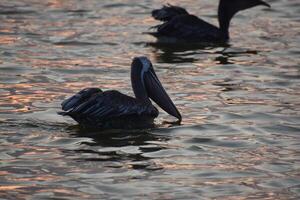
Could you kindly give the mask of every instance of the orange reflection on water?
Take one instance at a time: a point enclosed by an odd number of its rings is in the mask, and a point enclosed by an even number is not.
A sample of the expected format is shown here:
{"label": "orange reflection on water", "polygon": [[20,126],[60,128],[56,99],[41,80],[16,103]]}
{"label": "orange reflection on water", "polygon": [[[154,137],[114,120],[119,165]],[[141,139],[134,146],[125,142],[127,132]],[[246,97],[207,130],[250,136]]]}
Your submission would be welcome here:
{"label": "orange reflection on water", "polygon": [[[46,88],[47,88],[47,83],[40,83],[36,84],[30,83],[31,84],[26,83],[22,84],[15,84],[14,86],[15,90],[9,93],[11,94],[4,96],[2,96],[2,100],[0,102],[0,106],[7,107],[13,107],[10,109],[5,111],[23,113],[36,111],[37,109],[32,106],[34,102],[40,101],[45,103],[47,102],[51,102],[56,98],[58,94],[47,90],[40,90],[34,89],[35,87]],[[0,84],[0,87],[4,88],[8,88],[12,86],[10,85]]]}
{"label": "orange reflection on water", "polygon": [[6,35],[1,35],[0,40],[0,45],[8,45],[15,44],[19,39],[20,41],[20,38],[16,36]]}
{"label": "orange reflection on water", "polygon": [[97,19],[93,20],[93,24],[96,26],[110,26],[123,25],[125,25],[123,26],[128,25],[128,21],[130,21],[132,24],[132,20],[125,17],[119,16],[114,16],[109,18]]}
{"label": "orange reflection on water", "polygon": [[9,174],[9,172],[5,171],[0,171],[0,176],[1,176]]}
{"label": "orange reflection on water", "polygon": [[28,58],[24,57],[22,58],[17,58],[16,60],[21,63],[31,63],[29,64],[33,67],[44,67],[46,66],[50,68],[52,67],[59,68],[66,68],[66,69],[75,67],[78,65],[82,66],[80,67],[89,66],[93,66],[97,64],[98,63],[94,61],[96,60],[85,59],[79,58],[81,59],[75,59],[77,58],[71,59],[64,59],[58,60],[60,59],[54,60],[41,59],[33,58]]}
{"label": "orange reflection on water", "polygon": [[0,186],[0,191],[6,191],[13,190],[26,187],[28,186],[13,185],[8,185],[10,186]]}
{"label": "orange reflection on water", "polygon": [[21,181],[23,182],[38,181],[52,181],[62,179],[62,177],[51,175],[45,175],[41,174],[38,176],[33,177],[19,178],[9,178],[10,181],[13,181],[17,182]]}
{"label": "orange reflection on water", "polygon": [[[68,38],[73,37],[78,35],[78,33],[76,31],[72,30],[63,30],[58,31],[52,31],[51,33],[56,36]],[[61,25],[62,26],[64,26],[63,22]],[[55,24],[56,26],[59,24]]]}
{"label": "orange reflection on water", "polygon": [[111,89],[120,90],[124,90],[124,88],[127,88],[129,83],[124,82],[126,81],[110,79],[108,80],[110,81],[106,81],[104,80],[100,82],[95,84],[95,82],[69,82],[65,84],[65,87],[69,89],[74,91],[75,90],[80,90],[84,88],[91,87],[98,87],[101,89]]}
{"label": "orange reflection on water", "polygon": [[59,0],[47,0],[47,6],[50,8],[61,8],[65,6],[65,2],[67,1]]}
{"label": "orange reflection on water", "polygon": [[[3,33],[12,33],[12,30],[8,28],[2,27],[0,27],[0,31]],[[11,21],[10,23],[12,23]],[[14,22],[14,21],[13,20],[13,22]],[[2,36],[1,35],[1,37],[2,37]],[[0,37],[0,39],[1,39],[1,38]]]}

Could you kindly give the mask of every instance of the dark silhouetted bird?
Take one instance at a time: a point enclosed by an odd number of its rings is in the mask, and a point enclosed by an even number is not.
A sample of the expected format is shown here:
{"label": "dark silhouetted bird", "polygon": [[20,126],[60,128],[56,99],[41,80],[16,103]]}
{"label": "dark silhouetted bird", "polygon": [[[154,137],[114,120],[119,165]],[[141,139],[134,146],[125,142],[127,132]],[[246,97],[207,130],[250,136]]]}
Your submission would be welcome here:
{"label": "dark silhouetted bird", "polygon": [[132,86],[135,96],[135,98],[126,95],[114,90],[103,91],[98,88],[88,88],[84,89],[73,96],[67,99],[62,102],[62,109],[65,112],[60,112],[61,115],[68,115],[78,122],[82,126],[88,128],[144,128],[153,126],[153,122],[159,113],[156,107],[153,106],[150,100],[151,99],[158,104],[161,108],[174,117],[178,118],[179,122],[181,121],[181,115],[163,87],[157,76],[149,59],[145,57],[137,57],[133,59],[131,67],[131,80]]}
{"label": "dark silhouetted bird", "polygon": [[230,22],[233,16],[238,12],[242,10],[248,9],[260,5],[270,7],[270,5],[262,0],[220,0],[218,10],[218,14],[219,28],[195,16],[190,14],[183,8],[171,5],[163,6],[163,8],[152,11],[152,15],[155,19],[165,22],[152,28],[157,28],[157,31],[148,33],[158,38],[158,42],[163,42],[170,43],[183,41],[184,42],[226,42],[229,38],[229,28]]}

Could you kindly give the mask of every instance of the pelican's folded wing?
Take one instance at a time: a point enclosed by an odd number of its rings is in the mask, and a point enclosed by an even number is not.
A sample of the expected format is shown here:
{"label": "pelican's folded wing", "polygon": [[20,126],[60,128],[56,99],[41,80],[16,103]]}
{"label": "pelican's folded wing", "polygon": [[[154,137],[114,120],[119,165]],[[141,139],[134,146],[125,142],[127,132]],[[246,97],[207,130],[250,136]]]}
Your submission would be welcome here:
{"label": "pelican's folded wing", "polygon": [[94,119],[98,121],[105,120],[113,118],[122,116],[139,115],[146,115],[156,117],[158,113],[155,107],[151,105],[144,104],[139,102],[134,98],[123,94],[117,91],[108,91],[96,93],[88,99],[67,112],[65,115],[73,116],[77,120],[87,119],[91,120]]}
{"label": "pelican's folded wing", "polygon": [[206,37],[218,37],[218,34],[220,34],[219,29],[216,27],[193,15],[182,15],[174,18],[173,19],[162,24],[157,26],[157,31],[155,35],[157,37],[167,37],[181,39],[187,39],[191,40],[192,37],[196,40],[199,38],[204,39],[202,38],[206,39]]}
{"label": "pelican's folded wing", "polygon": [[92,97],[94,95],[103,92],[98,88],[86,88],[82,90],[69,98],[63,101],[61,105],[62,106],[62,110],[67,111],[75,108]]}

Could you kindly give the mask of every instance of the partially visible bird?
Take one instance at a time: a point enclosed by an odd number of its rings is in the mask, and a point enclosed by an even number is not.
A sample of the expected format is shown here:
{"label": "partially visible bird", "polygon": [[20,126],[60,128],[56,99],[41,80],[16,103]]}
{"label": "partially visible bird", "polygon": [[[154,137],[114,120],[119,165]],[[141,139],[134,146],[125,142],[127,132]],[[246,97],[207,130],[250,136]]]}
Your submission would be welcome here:
{"label": "partially visible bird", "polygon": [[226,42],[229,38],[229,28],[230,22],[232,18],[237,12],[257,6],[261,5],[265,6],[270,7],[270,5],[262,0],[220,0],[218,10],[218,14],[219,28],[201,19],[196,16],[189,14],[184,8],[173,6],[169,4],[159,9],[152,11],[152,16],[157,20],[163,21],[162,25],[153,26],[157,31],[148,33],[158,38],[158,42],[172,43],[177,42]]}

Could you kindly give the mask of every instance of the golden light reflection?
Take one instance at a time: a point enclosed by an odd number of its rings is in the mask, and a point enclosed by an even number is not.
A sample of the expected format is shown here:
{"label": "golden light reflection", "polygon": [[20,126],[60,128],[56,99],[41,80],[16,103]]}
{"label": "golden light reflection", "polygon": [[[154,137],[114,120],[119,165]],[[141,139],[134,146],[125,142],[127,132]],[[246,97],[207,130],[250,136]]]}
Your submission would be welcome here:
{"label": "golden light reflection", "polygon": [[129,83],[124,82],[126,81],[116,80],[112,80],[112,79],[108,81],[103,80],[99,82],[95,85],[95,83],[93,82],[70,82],[65,84],[66,88],[67,88],[75,92],[76,92],[84,88],[91,87],[100,87],[100,88],[105,90],[106,89],[111,89],[122,90],[127,87]]}
{"label": "golden light reflection", "polygon": [[1,35],[0,40],[0,45],[11,45],[17,43],[18,39],[19,40],[21,39],[17,36],[3,35]]}
{"label": "golden light reflection", "polygon": [[[53,99],[57,98],[57,93],[45,90],[36,90],[32,91],[32,88],[36,87],[38,85],[34,84],[15,84],[15,89],[14,94],[10,94],[5,96],[6,97],[2,97],[2,101],[0,101],[0,106],[7,107],[7,106],[12,107],[15,109],[10,109],[10,112],[16,112],[21,113],[32,112],[38,110],[37,108],[33,107],[33,103],[39,101],[46,103],[49,102],[49,103],[53,101]],[[0,87],[5,88],[7,87],[11,87],[11,85],[0,84]],[[43,88],[44,87],[45,87],[45,89],[47,84],[39,84],[39,87]]]}
{"label": "golden light reflection", "polygon": [[9,173],[10,172],[4,171],[0,171],[0,176],[8,175]]}
{"label": "golden light reflection", "polygon": [[[54,36],[59,37],[70,38],[80,35],[76,32],[78,31],[72,30],[59,30],[55,31],[52,31],[51,33],[53,38]],[[61,24],[62,26],[65,24]],[[56,24],[55,24],[56,26],[58,25]]]}
{"label": "golden light reflection", "polygon": [[55,68],[59,68],[72,69],[77,66],[82,66],[80,67],[89,66],[96,66],[100,64],[98,63],[97,62],[97,61],[86,58],[87,59],[77,59],[79,58],[70,59],[54,60],[40,59],[27,57],[23,57],[21,58],[17,58],[17,62],[30,64],[33,67],[44,67],[46,66],[50,68],[52,67]]}
{"label": "golden light reflection", "polygon": [[103,26],[107,27],[112,26],[114,27],[119,26],[125,26],[128,24],[128,20],[129,21],[134,24],[135,24],[134,20],[136,20],[136,22],[140,22],[140,20],[138,19],[130,18],[130,19],[126,17],[122,16],[111,16],[110,18],[94,19],[92,23],[96,26],[102,27]]}
{"label": "golden light reflection", "polygon": [[66,6],[66,1],[62,0],[47,0],[47,5],[48,7],[53,9],[54,8],[58,9],[56,8],[62,8]]}
{"label": "golden light reflection", "polygon": [[[3,27],[1,27],[0,30],[2,33],[8,33],[8,34],[13,32],[11,31],[13,30]],[[12,23],[12,21],[8,22],[11,23]],[[14,22],[14,21],[13,20],[13,22]]]}
{"label": "golden light reflection", "polygon": [[20,182],[20,181],[24,182],[39,181],[51,181],[63,179],[63,177],[56,176],[52,175],[49,175],[39,174],[39,176],[30,177],[22,178],[11,178],[13,177],[8,178],[8,180],[16,182]]}
{"label": "golden light reflection", "polygon": [[[124,61],[127,64],[120,63],[116,63],[116,61],[122,61],[125,59],[124,58],[116,57],[101,57],[90,59],[92,58],[86,57],[78,57],[70,59],[58,59],[52,60],[35,58],[31,57],[19,57],[15,59],[19,63],[23,63],[29,65],[33,68],[44,68],[46,67],[50,69],[53,68],[60,68],[68,70],[68,69],[72,69],[74,70],[79,69],[83,70],[85,66],[86,67],[93,67],[96,69],[100,67],[100,68],[121,67],[128,68],[129,71],[130,67],[130,59],[127,60],[129,61]],[[42,54],[37,53],[39,54],[31,54],[35,56],[42,55]],[[131,57],[134,57],[134,53],[133,56]],[[44,55],[47,56],[47,54]]]}
{"label": "golden light reflection", "polygon": [[29,187],[27,186],[14,185],[10,185],[8,186],[0,186],[0,191],[6,191],[15,190],[20,188]]}

